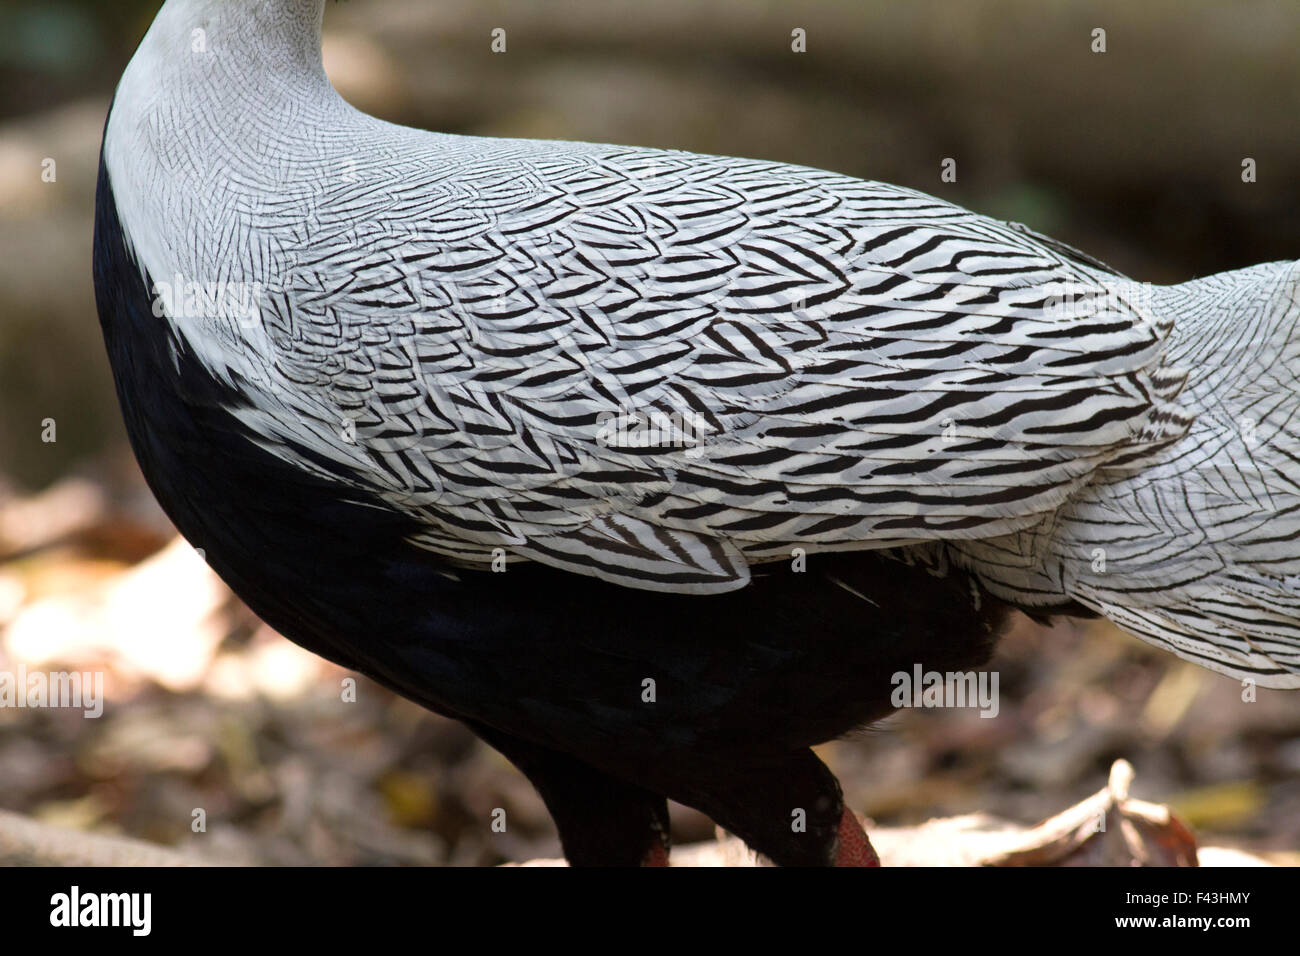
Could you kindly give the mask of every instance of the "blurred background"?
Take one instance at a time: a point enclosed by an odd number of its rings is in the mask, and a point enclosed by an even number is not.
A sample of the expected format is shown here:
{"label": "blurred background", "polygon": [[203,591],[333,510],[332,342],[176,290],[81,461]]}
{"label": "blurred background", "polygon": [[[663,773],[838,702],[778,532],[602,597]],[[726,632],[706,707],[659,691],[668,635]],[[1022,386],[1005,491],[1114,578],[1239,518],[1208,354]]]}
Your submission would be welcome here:
{"label": "blurred background", "polygon": [[[326,68],[347,99],[390,120],[449,132],[607,141],[781,160],[912,186],[993,216],[1017,220],[1085,250],[1138,279],[1165,283],[1300,253],[1300,6],[1292,0],[1096,2],[1077,0],[802,0],[353,0],[327,9]],[[245,611],[173,532],[143,486],[126,445],[95,316],[90,279],[91,214],[100,132],[116,80],[160,3],[155,0],[0,0],[0,671],[70,669],[104,673],[108,702],[100,720],[76,711],[0,708],[0,807],[70,828],[122,834],[247,863],[483,864],[556,855],[559,846],[538,798],[510,765],[463,730],[362,681],[355,705],[339,701],[344,673],[291,646]],[[1001,672],[1001,714],[989,721],[970,711],[905,712],[867,733],[822,748],[854,808],[887,825],[981,810],[1032,824],[1104,786],[1110,761],[1124,756],[1137,767],[1137,795],[1169,803],[1210,843],[1248,848],[1278,862],[1300,863],[1300,695],[1266,691],[1244,704],[1239,684],[1176,661],[1105,627],[1025,627],[1007,638],[994,665]],[[713,827],[696,813],[675,809],[677,840],[706,839]],[[508,810],[509,832],[490,832],[494,807]],[[491,53],[490,32],[507,30],[507,53]],[[943,159],[956,160],[957,182],[940,181]],[[792,52],[792,30],[806,30],[807,53]],[[191,832],[193,809],[205,809],[207,832]],[[1245,160],[1254,160],[1255,182],[1242,181]]]}

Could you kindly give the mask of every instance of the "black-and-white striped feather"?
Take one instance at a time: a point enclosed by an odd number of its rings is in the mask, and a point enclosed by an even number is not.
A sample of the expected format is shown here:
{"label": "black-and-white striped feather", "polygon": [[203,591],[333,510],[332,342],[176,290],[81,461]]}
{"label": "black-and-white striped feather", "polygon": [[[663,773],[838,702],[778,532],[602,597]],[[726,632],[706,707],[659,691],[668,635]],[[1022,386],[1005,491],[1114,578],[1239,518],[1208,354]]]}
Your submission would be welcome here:
{"label": "black-and-white striped feather", "polygon": [[[528,558],[635,587],[708,593],[745,585],[752,565],[808,550],[943,545],[1005,597],[1029,606],[1075,599],[1191,659],[1276,686],[1300,685],[1296,482],[1294,285],[1279,265],[1169,290],[1151,290],[1054,241],[911,190],[802,167],[650,149],[428,134],[383,123],[351,109],[332,92],[319,66],[319,0],[257,5],[169,0],[127,73],[106,135],[105,158],[122,220],[147,275],[257,288],[254,318],[227,307],[192,317],[163,313],[212,373],[249,397],[238,413],[275,453],[420,519],[420,545],[461,564]],[[1224,425],[1257,408],[1265,447],[1243,457]],[[195,26],[206,29],[212,56],[184,54]]]}

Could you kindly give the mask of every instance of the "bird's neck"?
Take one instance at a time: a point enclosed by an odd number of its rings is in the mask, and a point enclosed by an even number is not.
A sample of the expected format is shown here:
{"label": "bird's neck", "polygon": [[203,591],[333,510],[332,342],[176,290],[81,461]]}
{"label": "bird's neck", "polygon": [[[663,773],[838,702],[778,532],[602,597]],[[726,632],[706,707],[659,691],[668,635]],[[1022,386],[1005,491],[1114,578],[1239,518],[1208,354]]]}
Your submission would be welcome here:
{"label": "bird's neck", "polygon": [[[189,281],[227,280],[248,286],[267,282],[272,240],[255,227],[268,217],[267,204],[276,204],[277,214],[307,216],[314,194],[330,176],[329,157],[361,117],[332,90],[321,63],[321,25],[325,0],[167,0],[122,77],[105,131],[103,151],[105,186],[127,245],[140,267],[159,283],[180,276]],[[246,334],[227,317],[205,318],[181,326],[192,335]],[[231,256],[223,244],[229,236],[240,236],[240,255]]]}
{"label": "bird's neck", "polygon": [[[305,166],[317,141],[312,136],[325,128],[335,129],[356,113],[333,90],[324,72],[321,55],[321,29],[325,0],[166,0],[123,75],[106,130],[104,156],[119,203],[160,206],[167,198],[176,200],[170,207],[190,209],[235,182],[269,184],[286,167]],[[127,227],[146,227],[152,220],[138,219]]]}
{"label": "bird's neck", "polygon": [[131,65],[152,72],[155,79],[191,84],[218,83],[223,92],[242,89],[266,94],[290,86],[318,86],[324,83],[321,53],[321,31],[325,0],[167,0],[155,19]]}

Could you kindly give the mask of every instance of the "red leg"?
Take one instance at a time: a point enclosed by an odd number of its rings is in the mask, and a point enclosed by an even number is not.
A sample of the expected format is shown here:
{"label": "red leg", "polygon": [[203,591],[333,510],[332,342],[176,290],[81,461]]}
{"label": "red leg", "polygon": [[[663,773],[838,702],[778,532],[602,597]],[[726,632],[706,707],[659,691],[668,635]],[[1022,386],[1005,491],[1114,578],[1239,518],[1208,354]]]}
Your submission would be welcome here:
{"label": "red leg", "polygon": [[662,843],[657,842],[647,853],[640,864],[644,867],[667,867],[670,865],[669,860],[669,849]]}
{"label": "red leg", "polygon": [[838,831],[838,836],[833,866],[880,867],[880,861],[863,828],[851,810],[845,807],[843,811]]}

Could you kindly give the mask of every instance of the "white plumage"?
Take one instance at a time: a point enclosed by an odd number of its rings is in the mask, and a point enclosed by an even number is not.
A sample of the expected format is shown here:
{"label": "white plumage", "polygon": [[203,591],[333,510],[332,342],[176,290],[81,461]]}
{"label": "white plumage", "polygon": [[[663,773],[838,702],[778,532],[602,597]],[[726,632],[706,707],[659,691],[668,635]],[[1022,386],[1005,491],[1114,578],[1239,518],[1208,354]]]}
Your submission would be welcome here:
{"label": "white plumage", "polygon": [[[1269,686],[1300,687],[1300,342],[1292,267],[1275,263],[1170,288],[1144,287],[1053,241],[907,189],[794,166],[639,148],[437,135],[390,125],[353,110],[332,91],[319,64],[320,0],[169,0],[124,77],[106,135],[104,157],[122,224],[145,274],[257,292],[253,322],[227,296],[195,316],[160,310],[213,374],[248,396],[238,414],[279,456],[368,492],[422,521],[421,546],[470,566],[504,552],[635,587],[708,593],[743,586],[762,562],[790,558],[792,551],[910,546],[916,559],[965,563],[998,595],[1028,608],[1077,601],[1189,659]],[[648,446],[618,428],[637,417],[659,423]]]}

